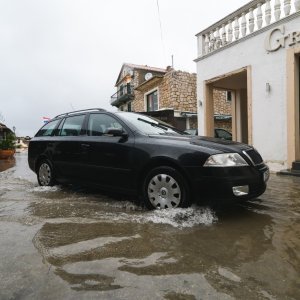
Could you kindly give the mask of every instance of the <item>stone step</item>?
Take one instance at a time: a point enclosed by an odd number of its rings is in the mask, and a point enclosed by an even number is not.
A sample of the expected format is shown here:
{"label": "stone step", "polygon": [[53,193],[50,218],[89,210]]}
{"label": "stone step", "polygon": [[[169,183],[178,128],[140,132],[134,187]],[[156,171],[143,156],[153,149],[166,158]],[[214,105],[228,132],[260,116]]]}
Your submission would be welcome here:
{"label": "stone step", "polygon": [[282,175],[295,176],[300,177],[300,161],[295,161],[294,163],[293,161],[292,167],[291,169],[283,170],[277,173],[278,175]]}
{"label": "stone step", "polygon": [[294,163],[293,161],[292,170],[295,171],[300,171],[300,161],[295,161]]}

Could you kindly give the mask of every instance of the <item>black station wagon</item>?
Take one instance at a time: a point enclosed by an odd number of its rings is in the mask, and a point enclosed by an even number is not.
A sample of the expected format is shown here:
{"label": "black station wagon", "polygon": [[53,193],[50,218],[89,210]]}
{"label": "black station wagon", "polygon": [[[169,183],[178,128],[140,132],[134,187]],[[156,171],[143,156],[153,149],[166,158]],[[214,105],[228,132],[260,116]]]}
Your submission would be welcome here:
{"label": "black station wagon", "polygon": [[226,140],[206,137],[190,136],[165,123],[141,114],[126,112],[108,112],[102,109],[91,109],[81,111],[76,111],[59,115],[42,127],[30,142],[28,156],[29,166],[36,173],[39,184],[43,186],[51,186],[57,183],[78,183],[86,185],[95,185],[103,189],[139,195],[147,207],[162,209],[166,208],[187,207],[193,200],[212,199],[249,199],[257,197],[264,193],[269,175],[269,169],[264,163],[259,153],[251,146]]}

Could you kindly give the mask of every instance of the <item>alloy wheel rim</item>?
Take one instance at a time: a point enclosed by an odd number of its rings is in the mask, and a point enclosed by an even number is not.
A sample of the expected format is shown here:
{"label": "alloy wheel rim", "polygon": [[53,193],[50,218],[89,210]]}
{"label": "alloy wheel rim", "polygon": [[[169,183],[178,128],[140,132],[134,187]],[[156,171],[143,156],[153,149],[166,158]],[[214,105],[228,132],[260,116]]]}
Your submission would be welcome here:
{"label": "alloy wheel rim", "polygon": [[148,187],[148,197],[150,202],[154,208],[158,209],[175,208],[179,206],[181,199],[181,190],[179,185],[175,179],[171,176],[166,174],[158,174],[152,178],[149,182]]}
{"label": "alloy wheel rim", "polygon": [[39,171],[39,178],[41,185],[45,186],[49,185],[49,184],[51,180],[51,171],[50,166],[46,163],[44,163],[40,166]]}

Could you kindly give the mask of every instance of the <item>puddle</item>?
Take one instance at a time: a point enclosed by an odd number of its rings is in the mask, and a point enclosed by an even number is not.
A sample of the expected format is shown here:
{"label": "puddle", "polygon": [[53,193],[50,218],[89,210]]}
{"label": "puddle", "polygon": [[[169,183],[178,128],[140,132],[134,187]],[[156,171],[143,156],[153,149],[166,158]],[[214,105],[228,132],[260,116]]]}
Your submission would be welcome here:
{"label": "puddle", "polygon": [[186,209],[177,209],[149,211],[135,204],[135,200],[125,196],[116,196],[72,186],[38,187],[35,174],[28,169],[26,153],[16,154],[16,165],[0,174],[0,217],[1,245],[0,276],[0,298],[7,299],[18,297],[24,298],[81,299],[282,299],[300,299],[300,178],[291,178],[272,176],[266,193],[255,201],[215,210],[210,207],[193,206]]}

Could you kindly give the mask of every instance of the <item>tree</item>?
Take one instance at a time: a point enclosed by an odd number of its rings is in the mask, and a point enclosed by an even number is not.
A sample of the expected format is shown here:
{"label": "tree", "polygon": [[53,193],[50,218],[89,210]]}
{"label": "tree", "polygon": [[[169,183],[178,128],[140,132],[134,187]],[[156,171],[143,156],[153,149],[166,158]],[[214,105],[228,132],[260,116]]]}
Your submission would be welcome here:
{"label": "tree", "polygon": [[1,112],[0,110],[0,122],[3,123],[5,122],[5,119],[2,113]]}

